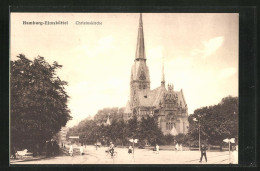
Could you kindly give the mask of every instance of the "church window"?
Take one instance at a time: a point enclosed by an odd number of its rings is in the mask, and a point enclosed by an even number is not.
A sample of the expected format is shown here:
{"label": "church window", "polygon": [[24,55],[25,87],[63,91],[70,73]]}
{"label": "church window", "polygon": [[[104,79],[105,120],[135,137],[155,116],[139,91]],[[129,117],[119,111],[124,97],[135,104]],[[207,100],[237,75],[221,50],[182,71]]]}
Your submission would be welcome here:
{"label": "church window", "polygon": [[174,126],[175,128],[175,123],[172,121],[174,121],[174,117],[172,113],[171,113],[167,115],[166,122],[166,130],[171,130]]}
{"label": "church window", "polygon": [[147,86],[143,85],[143,89],[147,88],[145,87]]}
{"label": "church window", "polygon": [[166,130],[171,130],[172,129],[174,124],[170,121],[171,122],[167,122],[166,125]]}
{"label": "church window", "polygon": [[145,80],[146,78],[144,71],[141,71],[141,73],[139,77],[140,80]]}

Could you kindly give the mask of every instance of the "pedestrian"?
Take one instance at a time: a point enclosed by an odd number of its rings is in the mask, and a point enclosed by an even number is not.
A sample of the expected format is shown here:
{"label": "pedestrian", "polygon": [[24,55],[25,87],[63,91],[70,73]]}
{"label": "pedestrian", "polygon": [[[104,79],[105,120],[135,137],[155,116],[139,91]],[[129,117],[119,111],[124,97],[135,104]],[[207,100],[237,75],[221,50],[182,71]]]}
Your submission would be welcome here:
{"label": "pedestrian", "polygon": [[55,152],[55,148],[54,141],[55,140],[51,139],[50,146],[50,155],[53,156],[54,156]]}
{"label": "pedestrian", "polygon": [[70,145],[69,153],[72,158],[73,155],[73,147],[74,146]]}
{"label": "pedestrian", "polygon": [[81,145],[80,150],[80,154],[83,155],[84,153],[83,145]]}
{"label": "pedestrian", "polygon": [[202,143],[201,148],[201,154],[200,161],[198,162],[202,162],[203,155],[205,158],[206,163],[207,162],[206,149],[205,145]]}
{"label": "pedestrian", "polygon": [[159,146],[160,145],[156,144],[156,153],[159,154]]}
{"label": "pedestrian", "polygon": [[238,164],[238,147],[236,144],[236,149],[232,151],[232,155],[233,161],[232,159],[232,164]]}
{"label": "pedestrian", "polygon": [[182,144],[180,144],[179,149],[181,152],[183,149]]}
{"label": "pedestrian", "polygon": [[131,154],[133,149],[134,148],[130,145],[128,149],[128,154]]}
{"label": "pedestrian", "polygon": [[175,147],[175,150],[178,151],[179,149],[179,144],[177,143]]}

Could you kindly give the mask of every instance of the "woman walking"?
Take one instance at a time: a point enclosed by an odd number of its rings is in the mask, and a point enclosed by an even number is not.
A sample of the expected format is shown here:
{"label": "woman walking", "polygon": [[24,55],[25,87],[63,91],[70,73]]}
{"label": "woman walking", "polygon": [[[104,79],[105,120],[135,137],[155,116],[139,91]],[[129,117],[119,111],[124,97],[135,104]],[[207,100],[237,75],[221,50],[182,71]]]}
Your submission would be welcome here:
{"label": "woman walking", "polygon": [[72,158],[73,155],[73,147],[74,146],[70,145],[69,153]]}
{"label": "woman walking", "polygon": [[159,146],[160,145],[156,144],[156,153],[159,154]]}

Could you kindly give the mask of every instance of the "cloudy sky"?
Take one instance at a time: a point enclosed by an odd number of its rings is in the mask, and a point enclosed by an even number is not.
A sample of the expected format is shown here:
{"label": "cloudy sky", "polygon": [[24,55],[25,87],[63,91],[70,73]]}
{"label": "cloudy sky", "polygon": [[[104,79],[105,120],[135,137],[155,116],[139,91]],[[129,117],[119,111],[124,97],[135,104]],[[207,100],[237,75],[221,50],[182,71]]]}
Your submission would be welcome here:
{"label": "cloudy sky", "polygon": [[[17,60],[16,56],[21,53],[25,54],[27,58],[32,59],[39,55],[44,57],[49,63],[56,61],[64,67],[57,73],[62,79],[68,81],[69,85],[66,89],[70,97],[69,106],[73,118],[67,125],[72,126],[90,115],[94,115],[98,110],[107,107],[124,107],[129,97],[129,88],[131,67],[134,61],[139,19],[139,13],[84,13],[11,13],[11,60]],[[238,96],[238,14],[212,13],[143,13],[143,24],[147,63],[150,70],[151,84],[152,89],[160,86],[162,62],[164,57],[166,84],[172,83],[177,91],[183,89],[190,115],[196,109],[204,106],[217,104],[224,97],[229,95]],[[69,25],[23,25],[23,21],[68,21]],[[75,25],[76,21],[102,22],[102,25]]]}

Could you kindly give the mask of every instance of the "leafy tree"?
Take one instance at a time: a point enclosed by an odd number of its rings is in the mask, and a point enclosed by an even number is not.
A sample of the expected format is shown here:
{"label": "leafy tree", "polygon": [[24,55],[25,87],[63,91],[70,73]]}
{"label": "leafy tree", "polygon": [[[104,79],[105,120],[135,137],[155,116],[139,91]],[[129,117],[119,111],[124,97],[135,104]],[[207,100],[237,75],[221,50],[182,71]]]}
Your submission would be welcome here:
{"label": "leafy tree", "polygon": [[160,143],[161,138],[162,140],[163,134],[158,126],[157,122],[157,118],[155,117],[151,117],[147,116],[149,117],[142,117],[140,125],[140,132],[139,134],[140,140],[145,141],[146,141],[151,144]]}
{"label": "leafy tree", "polygon": [[201,139],[202,143],[204,141],[213,145],[222,145],[223,143],[223,139],[228,138],[238,138],[238,97],[233,97],[229,96],[224,98],[223,98],[219,104],[213,106],[205,107],[195,110],[193,115],[190,115],[189,118],[190,125],[189,130],[189,136],[191,140],[197,140],[198,138],[198,133],[199,123],[194,121],[193,119],[195,118],[200,121],[200,125]]}
{"label": "leafy tree", "polygon": [[173,144],[174,140],[174,136],[170,134],[167,134],[166,136],[165,134],[163,138],[165,142],[164,144],[170,145],[168,144]]}
{"label": "leafy tree", "polygon": [[127,139],[127,131],[128,131],[126,122],[122,119],[120,119],[117,124],[117,129],[116,127],[117,133],[117,139],[120,139],[122,144],[123,145],[124,145],[128,142]]}
{"label": "leafy tree", "polygon": [[63,66],[55,62],[51,65],[42,57],[39,56],[32,61],[26,58],[23,54],[16,56],[20,59],[10,62],[10,91],[11,109],[10,113],[11,119],[11,145],[20,148],[25,148],[32,149],[35,144],[42,144],[41,142],[48,140],[58,132],[62,126],[65,126],[68,120],[71,119],[70,112],[67,105],[68,99],[69,97],[66,92],[64,86],[66,86],[67,82],[61,80],[56,74],[57,69],[59,69]]}
{"label": "leafy tree", "polygon": [[111,125],[107,126],[105,126],[105,133],[106,133],[105,137],[107,137],[116,144],[118,145],[121,144],[119,145],[124,145],[126,143],[127,127],[126,123],[125,123],[122,118],[121,120],[117,121],[118,120],[112,120],[112,121]]}
{"label": "leafy tree", "polygon": [[[114,142],[119,139],[122,143],[125,142],[126,126],[124,122],[123,121],[123,108],[119,108],[116,107],[112,108],[105,108],[101,110],[100,109],[94,117],[94,120],[90,120],[87,118],[82,121],[77,125],[70,129],[69,133],[68,131],[68,136],[73,135],[79,135],[80,137],[80,141],[85,143],[92,144],[98,141],[103,142],[101,143],[105,144],[109,141],[113,141]],[[110,120],[111,125],[106,125],[106,122],[108,118],[108,115]]]}
{"label": "leafy tree", "polygon": [[94,144],[97,140],[99,138],[98,136],[100,132],[99,128],[100,128],[96,123],[95,121],[91,120],[82,120],[78,125],[71,128],[69,130],[67,134],[67,139],[70,136],[78,136],[80,137],[80,141],[81,143]]}
{"label": "leafy tree", "polygon": [[139,137],[139,124],[137,118],[136,114],[135,116],[134,114],[132,118],[128,120],[127,129],[127,136],[130,138],[138,139]]}
{"label": "leafy tree", "polygon": [[180,144],[187,145],[188,145],[188,136],[187,136],[184,134],[179,134],[174,137],[175,142]]}
{"label": "leafy tree", "polygon": [[99,124],[105,123],[107,121],[108,115],[110,119],[110,121],[115,121],[117,122],[121,119],[123,119],[123,114],[124,108],[121,108],[115,107],[113,108],[103,108],[103,109],[98,111],[96,115],[94,116],[94,120]]}

